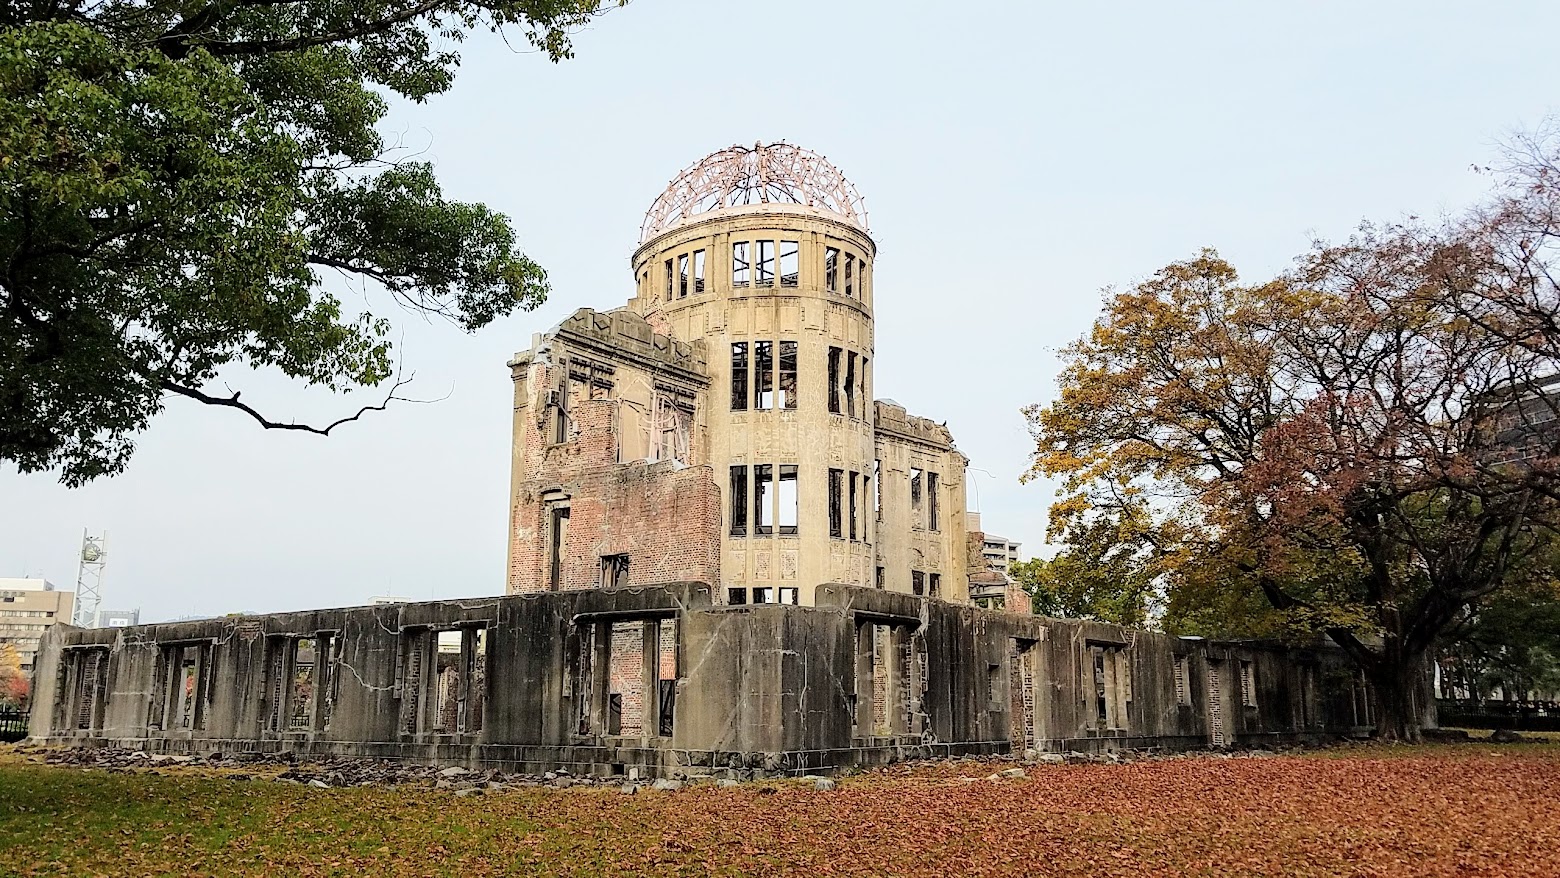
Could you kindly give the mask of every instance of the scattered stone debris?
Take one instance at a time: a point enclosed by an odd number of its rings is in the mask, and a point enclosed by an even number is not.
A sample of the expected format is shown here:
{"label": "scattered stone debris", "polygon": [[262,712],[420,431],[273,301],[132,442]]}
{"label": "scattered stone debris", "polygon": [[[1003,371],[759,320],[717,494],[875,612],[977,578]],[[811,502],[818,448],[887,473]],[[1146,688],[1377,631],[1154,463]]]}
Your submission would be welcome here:
{"label": "scattered stone debris", "polygon": [[1517,732],[1509,729],[1497,729],[1489,736],[1488,741],[1492,743],[1520,743],[1525,740],[1523,736]]}

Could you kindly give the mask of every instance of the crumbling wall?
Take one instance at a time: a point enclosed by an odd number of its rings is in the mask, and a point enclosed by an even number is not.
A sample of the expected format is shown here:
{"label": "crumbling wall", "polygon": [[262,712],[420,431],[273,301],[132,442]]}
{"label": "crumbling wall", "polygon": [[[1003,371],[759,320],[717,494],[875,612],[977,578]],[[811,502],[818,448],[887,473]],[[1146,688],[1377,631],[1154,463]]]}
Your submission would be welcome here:
{"label": "crumbling wall", "polygon": [[521,593],[592,587],[619,587],[673,581],[719,582],[720,491],[705,456],[706,433],[701,404],[707,385],[702,348],[654,333],[641,317],[625,311],[603,313],[581,309],[510,364],[515,384],[514,454],[511,493],[508,592]]}
{"label": "crumbling wall", "polygon": [[929,756],[1129,747],[1183,748],[1305,739],[1358,726],[1358,712],[1321,688],[1345,666],[1338,651],[1186,639],[1099,623],[1021,616],[860,586],[820,584],[815,607],[780,605],[714,606],[708,585],[676,583],[639,588],[587,590],[325,610],[93,630],[58,626],[41,643],[31,727],[37,741],[74,746],[117,745],[161,752],[291,751],[302,756],[354,756],[527,770],[561,767],[609,774],[632,765],[649,774],[723,770],[797,772]]}

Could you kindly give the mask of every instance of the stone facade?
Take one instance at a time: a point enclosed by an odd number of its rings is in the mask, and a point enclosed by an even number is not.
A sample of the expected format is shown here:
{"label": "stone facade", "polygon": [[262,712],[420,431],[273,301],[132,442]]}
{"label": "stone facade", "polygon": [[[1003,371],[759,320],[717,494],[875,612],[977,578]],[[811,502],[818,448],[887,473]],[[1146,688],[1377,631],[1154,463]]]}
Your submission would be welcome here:
{"label": "stone facade", "polygon": [[[967,602],[965,459],[947,428],[873,396],[876,246],[860,213],[822,208],[816,201],[773,199],[766,190],[762,200],[687,212],[654,226],[631,259],[636,292],[625,308],[603,314],[584,309],[515,357],[514,494],[509,564],[511,593],[612,584],[612,571],[627,563],[627,583],[687,579],[712,583],[716,603],[811,603],[817,583],[838,582]],[[661,408],[669,397],[680,414],[676,465],[657,468],[645,462],[666,459],[657,437],[674,418]],[[689,173],[714,177],[730,170],[711,157]],[[777,162],[775,146],[755,149],[758,162]],[[796,185],[794,175],[774,185]]]}

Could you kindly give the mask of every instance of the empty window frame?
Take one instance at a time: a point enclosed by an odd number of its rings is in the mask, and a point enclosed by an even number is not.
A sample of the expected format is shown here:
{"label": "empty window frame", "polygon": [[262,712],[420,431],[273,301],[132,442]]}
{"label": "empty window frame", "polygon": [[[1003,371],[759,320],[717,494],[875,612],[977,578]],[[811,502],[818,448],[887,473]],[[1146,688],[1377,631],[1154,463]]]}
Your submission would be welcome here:
{"label": "empty window frame", "polygon": [[1085,665],[1085,697],[1090,703],[1090,725],[1097,729],[1123,731],[1128,728],[1128,715],[1132,698],[1131,664],[1127,649],[1121,644],[1087,643],[1084,653]]}
{"label": "empty window frame", "polygon": [[860,474],[861,487],[860,506],[860,528],[861,540],[865,542],[871,542],[870,520],[867,514],[867,508],[868,498],[872,496],[871,476],[864,474]]}
{"label": "empty window frame", "polygon": [[925,475],[926,485],[927,524],[929,531],[939,531],[939,478],[937,473],[928,471]]}
{"label": "empty window frame", "polygon": [[842,414],[841,406],[840,383],[840,372],[843,349],[831,346],[828,350],[828,409],[830,413]]}
{"label": "empty window frame", "polygon": [[770,287],[774,286],[775,270],[775,242],[771,240],[756,241],[755,286],[760,287]]}
{"label": "empty window frame", "polygon": [[1256,707],[1256,697],[1253,662],[1248,661],[1240,661],[1240,670],[1241,700],[1244,707]]}
{"label": "empty window frame", "polygon": [[317,640],[310,638],[299,638],[291,641],[292,651],[290,681],[291,691],[289,700],[287,729],[294,731],[310,730],[313,726],[316,703],[317,681],[316,666],[320,651],[317,647]]}
{"label": "empty window frame", "polygon": [[779,468],[779,478],[777,492],[779,533],[783,536],[798,534],[799,501],[798,480],[798,466],[782,464]]}
{"label": "empty window frame", "polygon": [[778,590],[778,602],[782,604],[795,605],[799,604],[799,589],[796,587],[780,587]]}
{"label": "empty window frame", "polygon": [[941,598],[941,574],[933,572],[928,575],[928,596],[934,598]]}
{"label": "empty window frame", "polygon": [[912,467],[909,474],[910,490],[911,520],[913,529],[920,529],[923,525],[923,472],[920,468]]}
{"label": "empty window frame", "polygon": [[868,357],[861,355],[857,372],[857,385],[856,394],[861,406],[860,418],[867,419],[870,415],[870,402],[869,389],[867,377],[868,373]]}
{"label": "empty window frame", "polygon": [[881,589],[885,587],[885,568],[882,566],[877,566],[875,570],[875,587]]}
{"label": "empty window frame", "polygon": [[737,288],[749,287],[751,266],[751,251],[749,242],[734,242],[732,246],[732,287]]}
{"label": "empty window frame", "polygon": [[744,342],[732,343],[731,370],[731,411],[746,411],[749,404],[749,389],[750,385],[748,343]]}
{"label": "empty window frame", "polygon": [[744,465],[730,466],[730,498],[729,507],[730,535],[734,537],[745,537],[748,533],[748,467]]}
{"label": "empty window frame", "polygon": [[775,407],[774,341],[761,340],[753,342],[755,380],[756,388],[754,409],[767,410]]}
{"label": "empty window frame", "polygon": [[854,255],[846,253],[845,257],[844,278],[844,295],[854,297],[855,293],[854,273],[855,263],[855,259]]}
{"label": "empty window frame", "polygon": [[629,576],[630,556],[626,554],[601,555],[601,586],[605,588],[626,588],[629,584]]}
{"label": "empty window frame", "polygon": [[776,602],[775,587],[756,587],[752,589],[754,604],[768,604]]}
{"label": "empty window frame", "polygon": [[911,589],[913,595],[920,596],[924,596],[925,592],[925,572],[914,569],[911,573]]}
{"label": "empty window frame", "polygon": [[669,460],[689,461],[692,414],[678,405],[670,395],[657,393],[655,397],[655,418],[652,428],[649,461]]}
{"label": "empty window frame", "polygon": [[840,251],[838,247],[825,247],[824,268],[825,288],[828,293],[837,293],[839,289],[839,273]]}
{"label": "empty window frame", "polygon": [[881,459],[875,459],[873,469],[874,495],[874,505],[875,517],[877,521],[881,522],[883,515],[882,483],[881,472]]}
{"label": "empty window frame", "polygon": [[793,410],[797,407],[798,355],[798,343],[794,341],[779,341],[778,382],[780,398],[779,407],[788,410]]}
{"label": "empty window frame", "polygon": [[748,596],[746,587],[731,587],[727,589],[727,603],[730,605],[746,605]]}
{"label": "empty window frame", "polygon": [[553,504],[548,507],[548,524],[549,528],[548,549],[548,588],[552,591],[560,591],[564,585],[565,557],[567,550],[567,535],[570,517],[570,506]]}
{"label": "empty window frame", "polygon": [[757,464],[752,467],[754,473],[753,510],[754,535],[765,536],[773,534],[773,520],[771,492],[773,488],[774,466],[770,464]]}
{"label": "empty window frame", "polygon": [[440,630],[432,633],[435,675],[431,682],[430,705],[432,715],[426,718],[425,731],[447,735],[478,732],[482,730],[485,701],[485,651],[486,629],[481,627]]}
{"label": "empty window frame", "polygon": [[780,270],[780,286],[785,287],[797,288],[799,281],[799,241],[782,241],[779,248]]}
{"label": "empty window frame", "polygon": [[690,256],[687,254],[683,254],[678,257],[678,298],[685,298],[689,294],[690,284]]}
{"label": "empty window frame", "polygon": [[565,360],[561,365],[559,382],[553,400],[553,435],[552,440],[554,444],[561,444],[568,441],[569,400],[571,387],[568,362]]}
{"label": "empty window frame", "polygon": [[698,295],[705,291],[706,250],[700,249],[693,252],[693,292]]}
{"label": "empty window frame", "polygon": [[853,541],[858,540],[861,535],[859,528],[859,503],[858,496],[859,474],[850,471],[848,481],[848,538]]}
{"label": "empty window frame", "polygon": [[673,301],[674,285],[674,281],[673,260],[667,259],[664,264],[666,301]]}
{"label": "empty window frame", "polygon": [[846,355],[846,364],[844,378],[845,412],[851,417],[857,417],[857,410],[856,375],[858,354],[850,350]]}
{"label": "empty window frame", "polygon": [[1178,705],[1190,705],[1190,695],[1187,680],[1187,670],[1188,656],[1178,654],[1173,657],[1174,679],[1176,701]]}
{"label": "empty window frame", "polygon": [[831,538],[839,539],[843,538],[844,532],[842,503],[844,470],[831,468],[828,472],[828,500],[829,534]]}

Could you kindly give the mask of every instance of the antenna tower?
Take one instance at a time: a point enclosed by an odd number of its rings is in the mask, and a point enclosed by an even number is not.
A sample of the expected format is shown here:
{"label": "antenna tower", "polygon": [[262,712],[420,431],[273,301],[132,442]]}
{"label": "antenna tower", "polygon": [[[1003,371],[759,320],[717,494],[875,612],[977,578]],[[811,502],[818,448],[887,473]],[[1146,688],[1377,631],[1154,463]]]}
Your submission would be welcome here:
{"label": "antenna tower", "polygon": [[84,528],[79,560],[78,575],[71,624],[79,627],[96,628],[98,612],[101,600],[101,589],[106,559],[106,530],[101,536],[91,536]]}

